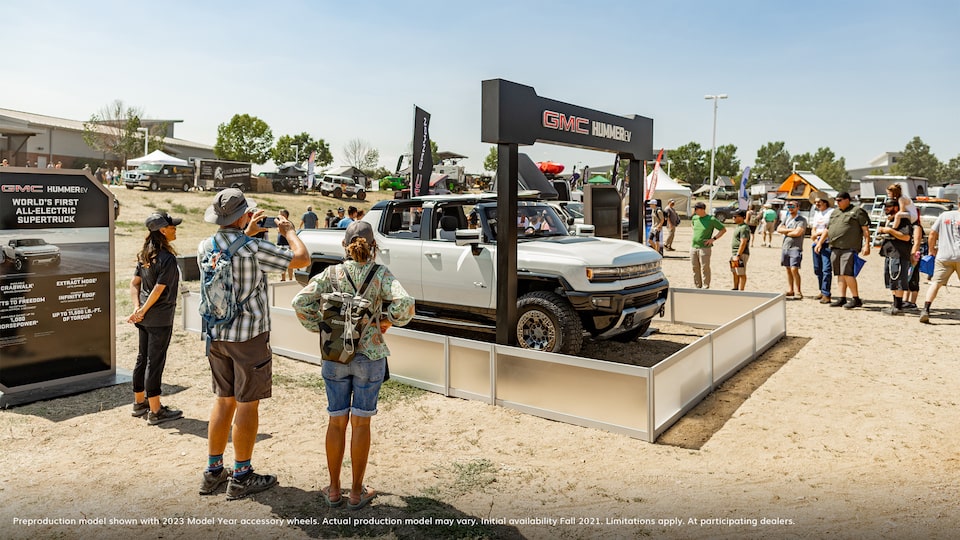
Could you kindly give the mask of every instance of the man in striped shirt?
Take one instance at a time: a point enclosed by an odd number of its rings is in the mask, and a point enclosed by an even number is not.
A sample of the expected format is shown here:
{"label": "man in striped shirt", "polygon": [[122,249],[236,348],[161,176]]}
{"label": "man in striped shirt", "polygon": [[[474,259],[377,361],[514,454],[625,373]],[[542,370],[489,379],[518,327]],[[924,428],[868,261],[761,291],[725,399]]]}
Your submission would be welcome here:
{"label": "man in striped shirt", "polygon": [[[276,476],[255,474],[250,464],[258,428],[258,402],[272,395],[272,352],[269,345],[270,319],[266,271],[283,272],[290,268],[303,268],[310,262],[309,254],[291,222],[283,216],[277,216],[276,222],[279,232],[289,243],[289,250],[280,248],[266,240],[251,238],[231,258],[235,294],[240,299],[238,316],[228,325],[210,328],[211,337],[208,354],[216,400],[212,409],[208,429],[208,466],[204,472],[200,490],[200,494],[213,494],[221,484],[227,483],[227,500],[238,499],[270,488],[277,484]],[[237,189],[230,188],[219,192],[205,213],[204,220],[219,225],[220,229],[211,237],[201,242],[198,248],[198,263],[218,247],[222,251],[241,235],[253,236],[265,230],[257,224],[264,214]],[[235,466],[232,472],[223,466],[223,456],[231,431],[234,448]]]}

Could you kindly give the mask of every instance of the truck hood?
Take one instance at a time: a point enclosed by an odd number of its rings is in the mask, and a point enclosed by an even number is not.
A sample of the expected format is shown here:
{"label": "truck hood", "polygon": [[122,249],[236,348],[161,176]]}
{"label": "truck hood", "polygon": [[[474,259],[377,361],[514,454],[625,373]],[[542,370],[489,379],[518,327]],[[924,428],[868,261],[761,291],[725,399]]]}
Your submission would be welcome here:
{"label": "truck hood", "polygon": [[657,261],[662,257],[654,250],[635,242],[598,237],[569,237],[544,238],[530,241],[518,241],[518,261],[521,266],[540,260],[552,260],[579,261],[584,266],[624,266]]}

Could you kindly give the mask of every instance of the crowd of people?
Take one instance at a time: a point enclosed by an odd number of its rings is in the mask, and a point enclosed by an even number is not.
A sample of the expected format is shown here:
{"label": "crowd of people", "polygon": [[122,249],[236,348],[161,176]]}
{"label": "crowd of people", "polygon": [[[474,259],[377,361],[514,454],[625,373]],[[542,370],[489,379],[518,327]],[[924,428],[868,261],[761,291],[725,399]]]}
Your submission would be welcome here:
{"label": "crowd of people", "polygon": [[[278,485],[277,476],[254,472],[252,461],[259,425],[259,401],[272,397],[271,325],[268,295],[268,273],[280,272],[284,280],[293,269],[307,266],[311,258],[284,208],[273,219],[279,234],[276,245],[266,238],[265,213],[237,189],[229,188],[217,193],[203,220],[220,226],[216,233],[199,244],[196,258],[201,268],[214,268],[224,256],[233,288],[225,292],[209,279],[201,280],[201,313],[204,301],[214,302],[218,295],[231,295],[236,310],[231,317],[215,323],[205,319],[206,350],[215,397],[209,418],[207,463],[201,474],[199,495],[212,495],[225,485],[227,500],[240,499]],[[330,484],[321,491],[328,506],[360,510],[377,496],[376,490],[364,484],[371,439],[370,418],[376,414],[379,391],[388,374],[385,358],[390,354],[382,335],[393,325],[403,326],[413,318],[413,300],[385,266],[376,264],[377,245],[370,224],[359,220],[358,210],[351,206],[345,218],[343,207],[336,222],[327,219],[327,226],[343,228],[346,262],[315,276],[294,300],[293,307],[304,326],[317,333],[323,325],[323,300],[330,292],[348,290],[351,283],[369,282],[376,320],[364,329],[353,360],[348,363],[324,361],[321,370],[327,395],[329,420],[325,440]],[[172,332],[179,282],[174,242],[180,220],[160,211],[146,218],[147,234],[129,287],[134,310],[127,320],[139,329],[139,351],[133,375],[134,401],[131,414],[156,425],[181,419],[184,412],[161,404],[161,383]],[[345,456],[349,455],[352,479],[348,490],[341,487],[340,475]],[[300,227],[314,228],[319,221],[309,206]],[[232,440],[234,467],[225,466],[225,449]],[[349,446],[346,434],[351,427]]]}
{"label": "crowd of people", "polygon": [[[785,269],[786,285],[785,296],[789,299],[803,300],[801,268],[805,253],[804,242],[809,230],[811,244],[810,255],[818,291],[815,299],[826,306],[853,309],[863,307],[856,276],[873,246],[883,258],[885,287],[891,291],[891,305],[880,310],[885,315],[901,315],[909,311],[919,311],[919,322],[929,323],[931,306],[940,288],[946,284],[955,272],[960,277],[960,211],[948,211],[941,214],[928,232],[924,231],[914,204],[903,193],[898,183],[887,188],[883,220],[872,235],[870,217],[864,209],[852,203],[850,193],[842,192],[832,199],[824,195],[815,198],[809,220],[801,214],[797,201],[786,201],[784,214],[779,216],[769,203],[761,209],[740,210],[735,213],[730,265],[734,290],[744,290],[747,278],[747,265],[756,230],[761,228],[761,247],[773,247],[774,233],[782,235],[780,264]],[[695,288],[709,289],[711,285],[711,250],[726,231],[724,223],[706,212],[706,204],[697,201],[691,221],[693,232],[690,256]],[[924,271],[932,277],[923,306],[916,304],[920,288],[921,262],[928,266]],[[652,213],[651,244],[656,250],[654,230],[665,221]]]}

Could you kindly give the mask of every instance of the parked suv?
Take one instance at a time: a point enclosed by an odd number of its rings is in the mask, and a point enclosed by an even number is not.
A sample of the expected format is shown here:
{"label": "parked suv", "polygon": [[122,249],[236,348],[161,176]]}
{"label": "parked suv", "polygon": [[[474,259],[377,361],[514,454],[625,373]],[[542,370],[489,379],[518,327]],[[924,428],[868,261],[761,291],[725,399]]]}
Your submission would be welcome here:
{"label": "parked suv", "polygon": [[933,224],[938,216],[945,211],[956,209],[956,206],[950,203],[916,203],[920,216],[920,221],[923,227],[925,234],[928,234]]}
{"label": "parked suv", "polygon": [[714,215],[719,221],[723,222],[729,219],[733,219],[733,215],[739,208],[739,203],[740,202],[736,201],[726,206],[716,207],[712,210]]}
{"label": "parked suv", "polygon": [[163,164],[159,163],[144,163],[134,170],[124,172],[124,181],[126,189],[133,189],[138,186],[154,191],[158,191],[162,189],[177,189],[185,192],[191,190],[194,185],[194,177],[195,169],[191,166]]}
{"label": "parked suv", "polygon": [[324,175],[321,180],[319,187],[320,192],[325,196],[331,196],[335,198],[349,197],[353,196],[358,200],[365,200],[366,194],[363,185],[350,178],[341,176],[329,175]]}

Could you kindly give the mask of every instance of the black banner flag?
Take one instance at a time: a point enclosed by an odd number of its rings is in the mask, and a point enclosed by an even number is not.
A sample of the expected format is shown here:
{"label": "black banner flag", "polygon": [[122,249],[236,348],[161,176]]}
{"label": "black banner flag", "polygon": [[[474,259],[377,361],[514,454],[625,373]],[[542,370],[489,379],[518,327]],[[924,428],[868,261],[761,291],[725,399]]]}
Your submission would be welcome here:
{"label": "black banner flag", "polygon": [[429,132],[430,114],[415,105],[415,112],[412,166],[413,164],[411,187],[413,196],[427,195],[430,188],[430,179],[433,169],[433,160]]}

